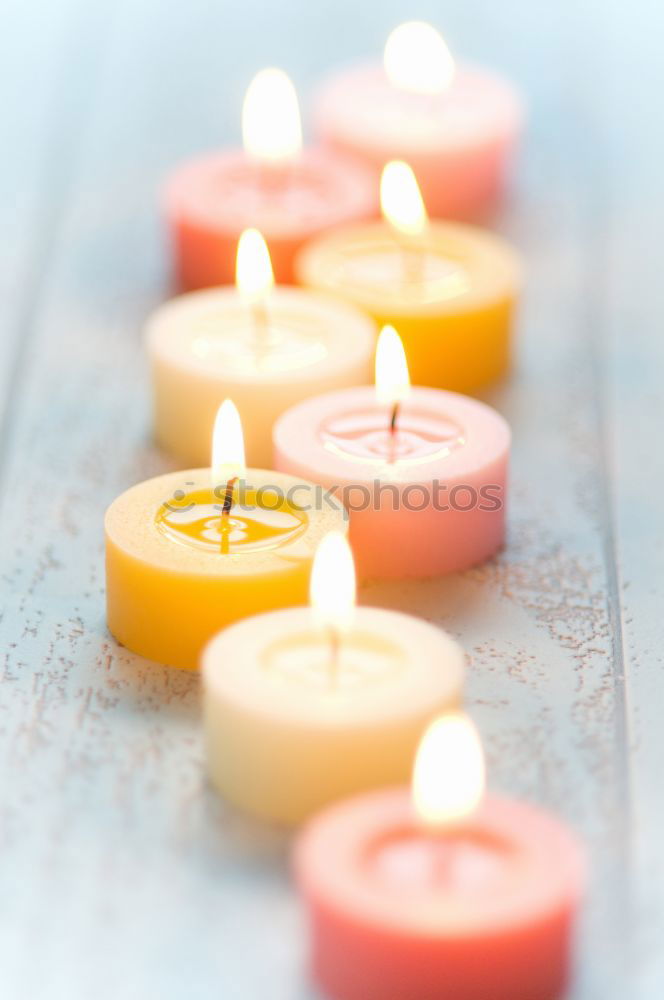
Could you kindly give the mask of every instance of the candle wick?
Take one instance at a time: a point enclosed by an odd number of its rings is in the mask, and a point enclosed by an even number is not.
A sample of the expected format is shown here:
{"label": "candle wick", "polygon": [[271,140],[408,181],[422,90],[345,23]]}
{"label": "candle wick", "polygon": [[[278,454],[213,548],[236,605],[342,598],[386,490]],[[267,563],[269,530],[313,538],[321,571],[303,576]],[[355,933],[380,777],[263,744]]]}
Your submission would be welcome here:
{"label": "candle wick", "polygon": [[397,429],[397,422],[400,410],[400,402],[396,401],[393,406],[390,421],[390,433],[393,437],[396,433]]}
{"label": "candle wick", "polygon": [[267,344],[269,328],[269,319],[265,299],[261,297],[261,299],[254,302],[252,306],[252,315],[257,346],[259,351],[263,351]]}
{"label": "candle wick", "polygon": [[233,493],[234,487],[238,480],[237,475],[227,481],[224,499],[221,513],[222,517],[227,517],[230,513],[233,501]]}
{"label": "candle wick", "polygon": [[395,452],[397,428],[397,424],[400,411],[400,402],[398,401],[394,403],[391,414],[389,426],[389,432],[390,436],[389,441],[389,462],[395,462]]}
{"label": "candle wick", "polygon": [[333,626],[329,628],[330,655],[329,662],[329,674],[332,687],[337,685],[339,669],[339,661],[341,637],[338,630]]}
{"label": "candle wick", "polygon": [[227,481],[223,503],[220,518],[220,549],[222,554],[228,554],[230,548],[229,525],[228,520],[233,502],[233,495],[234,487],[238,480],[237,475]]}

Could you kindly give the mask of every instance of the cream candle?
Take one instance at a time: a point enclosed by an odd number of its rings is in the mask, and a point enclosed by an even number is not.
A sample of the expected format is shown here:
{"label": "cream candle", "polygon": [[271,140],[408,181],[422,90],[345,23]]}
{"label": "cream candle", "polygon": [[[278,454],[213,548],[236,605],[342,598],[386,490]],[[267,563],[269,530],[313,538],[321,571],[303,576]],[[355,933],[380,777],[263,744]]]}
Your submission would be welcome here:
{"label": "cream candle", "polygon": [[381,204],[384,220],[340,228],[315,240],[301,251],[296,261],[296,274],[301,285],[338,297],[365,310],[379,324],[396,324],[404,340],[414,383],[469,392],[505,375],[510,363],[513,318],[521,281],[521,264],[514,250],[495,235],[469,226],[429,221],[412,168],[397,160],[386,165],[381,180]]}
{"label": "cream candle", "polygon": [[293,282],[292,262],[295,253],[306,240],[334,225],[374,215],[377,207],[375,185],[371,172],[361,164],[323,148],[303,149],[298,102],[292,83],[281,70],[267,69],[258,74],[248,89],[243,111],[244,151],[231,150],[211,153],[182,165],[169,178],[164,190],[164,209],[174,248],[178,283],[185,290],[233,282],[235,248],[241,231],[254,225],[265,235],[271,248],[277,280],[281,283]]}
{"label": "cream candle", "polygon": [[195,670],[202,647],[220,628],[245,616],[266,610],[301,604],[306,598],[311,563],[318,541],[330,530],[346,531],[346,521],[341,503],[317,503],[317,488],[292,477],[254,469],[245,470],[239,416],[228,400],[220,409],[214,436],[212,469],[194,469],[160,476],[130,488],[112,503],[105,516],[107,621],[114,638],[137,654],[177,667]]}
{"label": "cream candle", "polygon": [[337,388],[369,382],[376,334],[373,322],[356,308],[318,294],[287,287],[273,287],[273,275],[267,246],[256,229],[243,232],[238,246],[236,288],[207,289],[181,296],[160,307],[147,323],[146,341],[152,372],[155,435],[158,443],[188,466],[205,464],[215,416],[222,399],[230,396],[238,407],[245,431],[245,445],[248,463],[262,469],[271,466],[273,422],[285,409],[304,398]]}
{"label": "cream candle", "polygon": [[572,927],[585,884],[585,858],[576,837],[554,817],[525,803],[483,795],[483,763],[479,741],[467,717],[453,715],[437,719],[425,733],[417,758],[412,794],[406,789],[379,791],[333,806],[312,821],[295,847],[295,870],[310,920],[313,976],[330,1000],[488,1000],[556,1000],[569,982]]}
{"label": "cream candle", "polygon": [[313,480],[341,498],[350,512],[350,537],[361,578],[426,577],[467,568],[490,557],[504,543],[506,483],[510,438],[509,428],[501,416],[483,403],[457,394],[425,388],[408,388],[408,373],[401,343],[395,331],[387,326],[380,335],[376,358],[377,388],[361,387],[330,393],[301,402],[281,416],[274,427],[275,467],[281,471]]}
{"label": "cream candle", "polygon": [[406,780],[412,766],[417,743],[428,722],[439,712],[459,705],[463,675],[463,651],[449,636],[423,621],[399,613],[373,608],[355,608],[352,557],[343,536],[332,533],[321,542],[314,563],[311,585],[312,608],[291,608],[243,620],[215,637],[203,652],[204,712],[208,768],[213,784],[226,798],[244,810],[267,820],[295,824],[323,805],[348,794]]}
{"label": "cream candle", "polygon": [[502,192],[514,146],[523,124],[524,110],[523,100],[510,82],[487,70],[467,65],[456,65],[441,35],[430,25],[418,21],[400,25],[389,37],[385,48],[383,67],[369,62],[332,76],[319,90],[314,103],[314,125],[318,135],[330,148],[352,154],[377,170],[391,159],[406,159],[416,172],[429,211],[433,216],[466,219],[482,217],[493,209]]}

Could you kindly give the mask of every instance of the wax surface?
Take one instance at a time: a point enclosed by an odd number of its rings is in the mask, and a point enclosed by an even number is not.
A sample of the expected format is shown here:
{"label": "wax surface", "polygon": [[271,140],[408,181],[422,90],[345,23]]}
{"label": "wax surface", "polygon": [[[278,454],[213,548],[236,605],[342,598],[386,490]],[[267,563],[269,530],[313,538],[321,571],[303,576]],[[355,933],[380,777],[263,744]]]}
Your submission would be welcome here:
{"label": "wax surface", "polygon": [[296,261],[297,278],[303,285],[341,298],[367,311],[379,325],[394,324],[403,341],[413,383],[470,392],[505,375],[510,363],[512,332],[516,302],[521,282],[521,266],[516,252],[499,237],[472,226],[431,222],[423,236],[408,241],[398,237],[386,222],[376,222],[340,229],[317,239],[304,249]]}
{"label": "wax surface", "polygon": [[272,455],[272,427],[277,417],[291,405],[307,397],[335,388],[368,383],[372,376],[375,328],[371,320],[353,307],[324,296],[292,288],[275,288],[265,302],[266,327],[257,327],[254,316],[232,287],[190,293],[166,303],[150,318],[145,335],[152,373],[156,441],[185,464],[195,466],[208,461],[215,417],[223,398],[232,398],[238,409],[243,425],[247,462],[254,467],[270,467]]}
{"label": "wax surface", "polygon": [[324,149],[305,149],[293,167],[275,169],[252,162],[241,150],[213,153],[188,162],[173,172],[165,187],[164,208],[174,250],[176,275],[179,286],[185,291],[234,281],[237,242],[242,231],[250,226],[259,229],[269,245],[276,280],[280,283],[293,283],[293,257],[305,241],[333,226],[373,216],[377,213],[378,189],[372,172],[357,162]]}
{"label": "wax surface", "polygon": [[360,578],[426,577],[462,569],[484,561],[504,543],[507,469],[511,432],[502,417],[488,406],[468,397],[439,390],[415,388],[401,409],[394,436],[389,432],[390,408],[377,403],[374,388],[364,387],[329,393],[296,405],[278,420],[274,433],[276,469],[313,480],[342,497],[350,512],[350,538]]}
{"label": "wax surface", "polygon": [[[117,498],[107,511],[105,521],[107,618],[109,630],[120,643],[142,656],[177,667],[196,670],[203,645],[220,629],[243,617],[276,608],[302,604],[306,601],[312,560],[319,541],[330,530],[346,531],[346,522],[341,506],[332,502],[317,510],[315,488],[293,478],[250,468],[245,478],[250,487],[243,508],[237,503],[224,523],[219,513],[220,501],[210,490],[210,469],[198,469],[164,475],[134,486]],[[287,499],[289,490],[295,490],[292,503]],[[255,493],[263,487],[262,499]]]}
{"label": "wax surface", "polygon": [[450,89],[440,94],[409,93],[393,87],[381,66],[370,63],[339,73],[323,84],[315,98],[313,111],[314,127],[321,140],[333,149],[352,155],[379,171],[388,160],[406,160],[415,172],[430,216],[470,220],[485,217],[493,210],[503,192],[516,140],[523,126],[524,110],[522,99],[507,80],[475,67],[459,66]]}
{"label": "wax surface", "polygon": [[423,621],[394,611],[357,607],[353,625],[333,656],[329,635],[314,627],[310,608],[289,609],[238,622],[211,641],[203,653],[204,711],[208,768],[213,783],[226,798],[244,810],[262,818],[288,824],[297,823],[330,801],[359,791],[407,780],[419,739],[432,716],[459,705],[463,675],[463,651],[447,634]]}
{"label": "wax surface", "polygon": [[571,832],[553,817],[524,803],[488,798],[479,812],[446,833],[429,833],[418,827],[407,788],[367,794],[333,806],[312,820],[295,847],[295,870],[309,917],[314,980],[332,1000],[489,1000],[554,1000],[562,995],[569,977],[572,923],[586,882],[583,851]]}

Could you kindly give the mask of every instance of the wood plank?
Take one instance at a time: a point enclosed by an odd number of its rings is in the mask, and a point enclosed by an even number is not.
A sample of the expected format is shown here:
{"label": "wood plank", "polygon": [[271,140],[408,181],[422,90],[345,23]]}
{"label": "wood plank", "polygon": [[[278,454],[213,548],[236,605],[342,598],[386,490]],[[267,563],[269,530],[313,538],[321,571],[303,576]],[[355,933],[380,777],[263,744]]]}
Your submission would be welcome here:
{"label": "wood plank", "polygon": [[0,247],[0,295],[3,305],[0,344],[0,462],[9,427],[5,425],[20,384],[20,375],[27,358],[32,319],[55,233],[90,94],[77,90],[81,72],[88,73],[96,51],[98,17],[84,16],[81,0],[64,0],[44,8],[37,20],[32,6],[13,0],[5,5],[0,43],[0,105],[2,109],[2,162],[0,166],[0,227],[3,237]]}
{"label": "wood plank", "polygon": [[630,913],[635,929],[631,956],[636,994],[646,1000],[657,1000],[662,994],[664,959],[661,944],[664,928],[664,871],[660,861],[664,814],[661,790],[664,759],[663,694],[664,523],[662,518],[664,398],[662,390],[664,355],[661,320],[664,310],[664,288],[659,274],[664,213],[660,190],[664,138],[655,124],[661,116],[659,99],[664,77],[658,36],[661,32],[661,8],[645,1],[635,11],[616,8],[610,21],[615,56],[606,101],[614,122],[610,152],[613,211],[605,248],[606,276],[603,291],[607,351],[604,378],[605,405],[613,417],[607,428],[606,443],[615,529],[611,542],[616,560],[615,586],[619,599],[619,627],[623,640],[622,668],[625,682],[625,727],[629,750],[630,806],[634,843],[627,859],[633,884]]}
{"label": "wood plank", "polygon": [[[237,132],[236,112],[247,77],[265,61],[290,65],[301,85],[334,62],[375,47],[404,11],[392,0],[377,11],[340,0],[328,17],[291,0],[273,11],[256,2],[213,7],[200,0],[181,8],[144,0],[119,9],[103,78],[34,316],[34,340],[14,416],[0,522],[8,606],[0,625],[0,646],[5,652],[0,730],[8,770],[2,815],[5,865],[0,878],[1,898],[17,900],[11,919],[0,926],[0,962],[9,995],[129,998],[145,996],[292,1000],[310,995],[303,980],[300,914],[287,877],[287,837],[237,816],[207,790],[202,772],[197,679],[141,661],[112,644],[104,629],[101,521],[104,507],[123,487],[168,467],[147,438],[148,397],[138,330],[143,317],[166,290],[165,254],[155,211],[155,186],[170,162]],[[518,187],[501,225],[526,252],[530,274],[522,320],[519,367],[512,380],[489,397],[515,426],[515,450],[509,548],[495,563],[447,581],[369,588],[362,599],[404,608],[446,625],[471,652],[470,702],[485,735],[494,786],[552,806],[582,830],[591,845],[595,877],[582,943],[577,1000],[617,1000],[625,994],[617,944],[625,935],[625,858],[629,853],[622,675],[613,671],[617,630],[604,447],[606,414],[597,355],[602,261],[597,255],[607,205],[602,152],[609,147],[603,92],[607,46],[617,44],[591,4],[565,14],[513,0],[494,10],[474,0],[450,12],[450,37],[474,40],[470,54],[512,67],[531,95],[534,116]],[[89,86],[92,66],[77,68],[77,89]]]}

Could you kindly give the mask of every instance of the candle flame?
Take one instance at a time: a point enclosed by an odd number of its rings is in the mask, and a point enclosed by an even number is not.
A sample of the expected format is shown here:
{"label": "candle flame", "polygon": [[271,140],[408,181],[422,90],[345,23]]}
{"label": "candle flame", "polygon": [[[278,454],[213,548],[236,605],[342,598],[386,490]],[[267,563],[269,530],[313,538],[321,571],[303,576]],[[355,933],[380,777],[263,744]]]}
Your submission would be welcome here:
{"label": "candle flame", "polygon": [[259,72],[252,80],[245,95],[242,112],[242,128],[244,149],[250,157],[261,162],[276,164],[286,164],[296,159],[302,149],[302,131],[298,98],[291,80],[281,69],[268,68]]}
{"label": "candle flame", "polygon": [[274,275],[270,255],[265,239],[258,230],[252,228],[243,231],[238,242],[236,261],[236,285],[241,296],[248,305],[254,305],[263,302],[274,284]]}
{"label": "candle flame", "polygon": [[478,731],[473,723],[465,714],[458,712],[440,716],[431,723],[422,737],[417,754],[413,773],[412,790],[413,801],[418,818],[427,825],[437,827],[452,823],[468,816],[477,808],[483,798],[485,787],[485,765],[483,751]]}
{"label": "candle flame", "polygon": [[212,442],[212,474],[213,486],[224,484],[236,477],[240,478],[244,476],[246,471],[242,426],[238,411],[232,400],[225,398],[218,410],[215,421]]}
{"label": "candle flame", "polygon": [[338,532],[331,532],[324,536],[318,546],[314,557],[310,581],[310,601],[315,622],[321,627],[330,628],[341,632],[349,630],[353,620],[356,596],[356,585],[355,570],[352,552],[345,536]]}
{"label": "candle flame", "polygon": [[408,164],[402,161],[389,161],[383,169],[380,184],[380,200],[383,217],[399,232],[408,236],[418,236],[424,232],[428,219],[421,193],[414,172]]}
{"label": "candle flame", "polygon": [[391,325],[387,325],[382,328],[378,338],[375,359],[375,373],[376,395],[379,403],[393,406],[407,399],[410,393],[410,380],[406,356],[402,341],[396,330]]}
{"label": "candle flame", "polygon": [[419,21],[411,21],[400,25],[392,31],[387,40],[384,51],[384,67],[390,83],[396,88],[413,93],[428,94],[439,94],[449,88],[454,77],[455,69],[454,61],[449,49],[442,36],[431,24]]}

